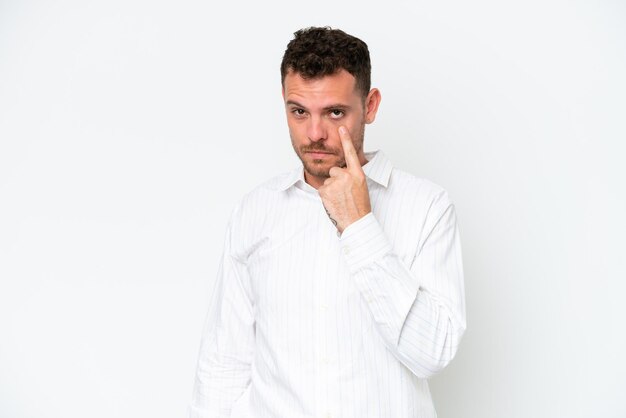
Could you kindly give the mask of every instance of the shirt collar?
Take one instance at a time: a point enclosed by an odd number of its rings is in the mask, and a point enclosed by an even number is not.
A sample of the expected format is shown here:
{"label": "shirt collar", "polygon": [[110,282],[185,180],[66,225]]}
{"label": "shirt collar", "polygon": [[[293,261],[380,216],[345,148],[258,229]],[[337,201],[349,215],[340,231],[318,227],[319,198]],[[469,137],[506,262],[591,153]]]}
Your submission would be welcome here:
{"label": "shirt collar", "polygon": [[[366,152],[365,156],[368,161],[362,168],[367,178],[380,185],[387,188],[393,167],[391,163],[384,154],[379,150],[371,152]],[[299,166],[298,168],[286,173],[278,179],[275,185],[277,190],[284,191],[300,182],[305,183],[303,166]]]}

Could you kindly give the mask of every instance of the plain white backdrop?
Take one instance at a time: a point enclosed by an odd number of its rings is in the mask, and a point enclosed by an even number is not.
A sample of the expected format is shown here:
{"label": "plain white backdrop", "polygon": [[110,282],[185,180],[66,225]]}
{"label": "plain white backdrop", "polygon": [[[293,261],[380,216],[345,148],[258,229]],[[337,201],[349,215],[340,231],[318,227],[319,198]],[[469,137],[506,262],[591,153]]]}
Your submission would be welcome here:
{"label": "plain white backdrop", "polygon": [[381,88],[383,98],[377,122],[366,130],[366,150],[383,149],[397,166],[446,187],[457,205],[464,253],[469,328],[455,361],[431,383],[440,418],[484,418],[625,417],[626,282],[626,169],[624,165],[626,130],[626,5],[619,1],[403,1],[231,2],[139,0],[87,1],[0,1],[0,418],[181,417],[190,399],[201,329],[217,269],[228,215],[237,200],[261,181],[298,164],[289,141],[280,93],[279,62],[293,31],[309,25],[332,25],[364,39],[371,49],[374,86]]}

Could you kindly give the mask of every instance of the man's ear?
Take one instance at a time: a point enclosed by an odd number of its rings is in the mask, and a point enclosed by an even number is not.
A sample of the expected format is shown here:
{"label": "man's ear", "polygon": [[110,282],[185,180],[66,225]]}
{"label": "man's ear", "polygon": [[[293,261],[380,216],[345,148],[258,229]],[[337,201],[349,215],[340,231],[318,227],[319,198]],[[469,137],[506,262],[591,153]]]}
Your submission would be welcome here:
{"label": "man's ear", "polygon": [[369,124],[374,122],[381,100],[381,92],[376,88],[372,88],[368,94],[365,100],[365,123]]}

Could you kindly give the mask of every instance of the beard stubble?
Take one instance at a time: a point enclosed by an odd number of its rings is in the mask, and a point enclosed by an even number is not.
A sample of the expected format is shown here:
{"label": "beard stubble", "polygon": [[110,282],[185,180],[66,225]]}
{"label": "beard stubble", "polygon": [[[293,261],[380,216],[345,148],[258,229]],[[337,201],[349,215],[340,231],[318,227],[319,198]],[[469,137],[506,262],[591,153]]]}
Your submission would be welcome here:
{"label": "beard stubble", "polygon": [[[330,177],[329,171],[332,167],[337,166],[344,169],[346,166],[345,157],[342,149],[327,148],[324,141],[312,142],[308,145],[297,148],[294,142],[293,137],[290,133],[293,148],[303,165],[305,171],[310,175],[315,177],[324,178]],[[335,163],[328,166],[324,166],[327,161],[320,159],[315,159],[309,162],[303,157],[306,153],[313,151],[328,152],[335,156],[339,157]],[[363,146],[365,124],[363,123],[356,138],[356,141],[353,140],[353,145],[357,154],[360,152]]]}

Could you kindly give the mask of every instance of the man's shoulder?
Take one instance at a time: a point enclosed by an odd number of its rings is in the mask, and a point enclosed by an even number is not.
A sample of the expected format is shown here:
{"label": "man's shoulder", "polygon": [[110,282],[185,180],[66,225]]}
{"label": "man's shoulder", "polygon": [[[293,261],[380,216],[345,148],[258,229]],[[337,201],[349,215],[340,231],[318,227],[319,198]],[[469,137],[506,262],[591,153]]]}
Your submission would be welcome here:
{"label": "man's shoulder", "polygon": [[281,192],[285,190],[288,183],[292,182],[295,174],[295,169],[285,171],[261,182],[254,187],[242,196],[241,203],[247,203],[251,201],[254,201],[260,198],[263,199],[269,195],[273,195]]}
{"label": "man's shoulder", "polygon": [[266,211],[273,206],[281,202],[280,196],[291,182],[296,174],[296,169],[292,169],[281,173],[263,181],[255,186],[243,195],[236,203],[235,208],[236,212],[246,212],[250,211],[259,212]]}
{"label": "man's shoulder", "polygon": [[426,178],[418,176],[398,168],[394,167],[390,178],[389,187],[392,192],[405,195],[409,194],[417,196],[422,201],[428,202],[445,200],[449,201],[449,196],[447,190],[440,185]]}
{"label": "man's shoulder", "polygon": [[372,181],[384,186],[386,191],[384,194],[386,199],[400,200],[403,205],[411,204],[420,206],[447,195],[446,190],[438,184],[426,178],[415,175],[396,166],[381,150],[365,153],[370,162],[366,166],[365,171]]}

